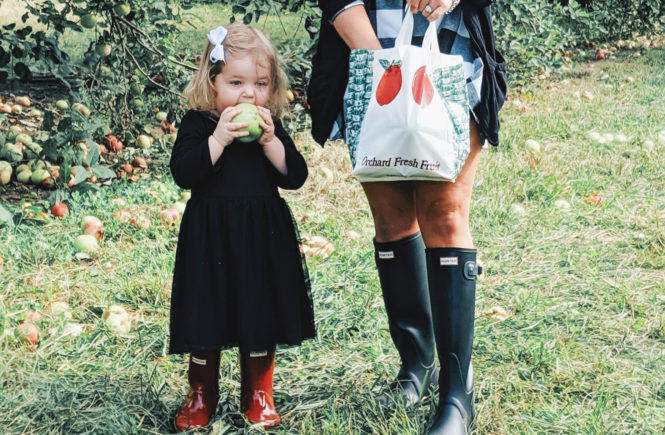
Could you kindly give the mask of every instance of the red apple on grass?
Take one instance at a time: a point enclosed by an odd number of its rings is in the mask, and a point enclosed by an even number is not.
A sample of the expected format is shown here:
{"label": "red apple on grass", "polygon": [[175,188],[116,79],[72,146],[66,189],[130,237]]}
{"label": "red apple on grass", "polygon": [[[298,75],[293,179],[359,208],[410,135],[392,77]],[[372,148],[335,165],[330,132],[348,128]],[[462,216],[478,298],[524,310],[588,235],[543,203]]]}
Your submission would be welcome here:
{"label": "red apple on grass", "polygon": [[170,226],[175,226],[180,219],[180,212],[175,208],[164,209],[160,214],[161,220],[166,224]]}
{"label": "red apple on grass", "polygon": [[39,340],[39,330],[37,326],[32,323],[28,322],[23,322],[16,327],[15,332],[16,337],[25,341],[33,345],[38,344]]}
{"label": "red apple on grass", "polygon": [[81,226],[84,234],[94,236],[96,240],[100,240],[103,236],[101,230],[104,225],[102,221],[97,218],[93,216],[85,216],[82,221]]}
{"label": "red apple on grass", "polygon": [[69,209],[67,205],[63,203],[57,203],[51,208],[51,212],[53,216],[58,217],[63,217],[67,215],[69,213]]}

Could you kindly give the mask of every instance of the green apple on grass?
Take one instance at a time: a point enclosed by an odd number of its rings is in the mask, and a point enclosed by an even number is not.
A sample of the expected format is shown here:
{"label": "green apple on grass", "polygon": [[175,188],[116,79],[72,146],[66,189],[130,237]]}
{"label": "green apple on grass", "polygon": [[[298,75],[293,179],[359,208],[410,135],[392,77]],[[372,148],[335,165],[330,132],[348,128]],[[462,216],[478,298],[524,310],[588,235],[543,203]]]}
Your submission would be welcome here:
{"label": "green apple on grass", "polygon": [[259,113],[256,105],[249,103],[240,103],[235,106],[238,109],[242,110],[242,112],[235,116],[232,120],[232,122],[248,122],[247,126],[238,130],[241,131],[248,131],[250,135],[237,138],[240,142],[251,142],[256,140],[263,134],[263,130],[259,125],[263,120]]}

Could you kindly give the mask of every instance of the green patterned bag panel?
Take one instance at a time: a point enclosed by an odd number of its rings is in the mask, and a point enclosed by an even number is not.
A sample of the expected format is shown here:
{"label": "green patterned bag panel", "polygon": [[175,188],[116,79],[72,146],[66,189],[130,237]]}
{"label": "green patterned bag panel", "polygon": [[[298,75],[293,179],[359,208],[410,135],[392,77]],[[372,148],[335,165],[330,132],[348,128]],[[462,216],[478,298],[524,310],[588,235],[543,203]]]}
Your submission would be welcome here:
{"label": "green patterned bag panel", "polygon": [[358,49],[351,50],[349,64],[349,78],[344,97],[344,104],[345,140],[349,148],[352,163],[355,167],[355,158],[357,145],[362,123],[370,101],[372,92],[373,76],[373,66],[374,54],[373,50]]}
{"label": "green patterned bag panel", "polygon": [[460,64],[452,67],[436,68],[432,71],[431,78],[433,83],[451,118],[455,131],[454,138],[455,152],[457,156],[455,160],[455,169],[458,174],[466,160],[469,152],[470,134],[469,128],[470,122],[470,111],[468,93],[463,65]]}

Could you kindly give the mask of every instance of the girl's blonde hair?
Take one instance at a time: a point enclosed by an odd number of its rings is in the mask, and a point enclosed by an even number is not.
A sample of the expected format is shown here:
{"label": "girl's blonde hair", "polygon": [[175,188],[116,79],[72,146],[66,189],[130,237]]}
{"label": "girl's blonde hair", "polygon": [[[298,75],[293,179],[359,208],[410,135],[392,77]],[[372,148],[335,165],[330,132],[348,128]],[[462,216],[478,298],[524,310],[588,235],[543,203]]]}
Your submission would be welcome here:
{"label": "girl's blonde hair", "polygon": [[[277,52],[275,48],[267,37],[260,31],[252,27],[238,23],[227,26],[228,32],[223,42],[225,57],[248,53],[254,56],[257,62],[265,62],[269,65],[271,86],[267,107],[275,116],[279,116],[287,103],[286,92],[288,81],[286,74],[281,67]],[[209,41],[199,63],[199,68],[190,81],[184,92],[190,106],[194,109],[208,111],[215,109],[216,92],[214,88],[215,77],[222,71],[225,63],[220,61],[214,63],[210,61],[210,53],[214,47]]]}

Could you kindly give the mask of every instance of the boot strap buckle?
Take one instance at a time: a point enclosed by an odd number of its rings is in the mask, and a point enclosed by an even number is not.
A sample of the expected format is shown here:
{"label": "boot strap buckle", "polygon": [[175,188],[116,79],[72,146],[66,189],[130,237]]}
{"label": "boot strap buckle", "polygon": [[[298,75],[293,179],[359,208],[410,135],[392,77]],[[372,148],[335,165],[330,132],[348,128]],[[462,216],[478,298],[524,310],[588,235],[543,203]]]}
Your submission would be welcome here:
{"label": "boot strap buckle", "polygon": [[467,261],[464,266],[463,272],[466,279],[473,280],[475,280],[477,276],[481,275],[482,273],[482,267],[478,266],[477,265],[475,261]]}

